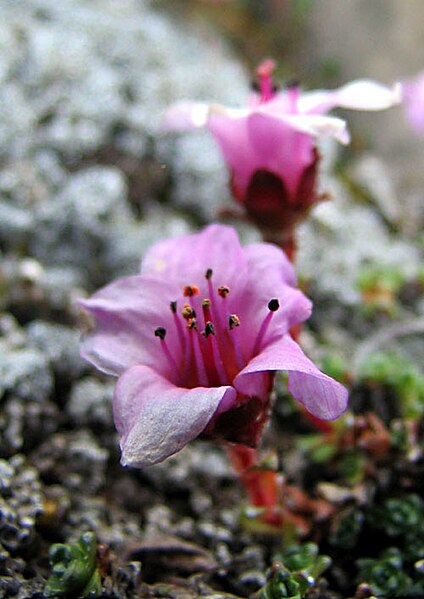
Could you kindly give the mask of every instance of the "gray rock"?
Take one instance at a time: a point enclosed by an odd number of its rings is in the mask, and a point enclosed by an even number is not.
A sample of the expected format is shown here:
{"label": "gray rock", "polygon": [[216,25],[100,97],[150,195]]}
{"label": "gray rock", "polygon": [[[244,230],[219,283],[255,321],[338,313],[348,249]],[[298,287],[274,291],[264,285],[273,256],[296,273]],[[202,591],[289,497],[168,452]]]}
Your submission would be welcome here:
{"label": "gray rock", "polygon": [[328,172],[323,174],[321,188],[325,191],[330,192],[331,200],[320,204],[312,211],[310,219],[299,228],[299,250],[297,264],[300,275],[311,280],[320,292],[346,304],[359,304],[361,299],[357,284],[358,276],[362,267],[367,264],[375,264],[400,268],[407,278],[412,278],[417,272],[421,261],[419,248],[408,239],[392,235],[385,224],[372,207],[356,203],[344,187]]}
{"label": "gray rock", "polygon": [[29,347],[15,347],[6,339],[0,338],[0,398],[6,393],[11,393],[19,398],[33,400],[39,402],[44,402],[50,397],[53,387],[53,378],[49,362],[48,357],[38,349]]}
{"label": "gray rock", "polygon": [[48,358],[56,375],[69,381],[80,377],[86,368],[86,364],[81,358],[79,354],[79,333],[77,329],[61,325],[46,322],[39,320],[35,320],[27,328],[28,336],[32,343],[44,353]]}
{"label": "gray rock", "polygon": [[115,380],[105,383],[103,383],[93,377],[88,377],[74,384],[66,410],[75,424],[81,426],[99,426],[104,429],[113,429],[112,403]]}

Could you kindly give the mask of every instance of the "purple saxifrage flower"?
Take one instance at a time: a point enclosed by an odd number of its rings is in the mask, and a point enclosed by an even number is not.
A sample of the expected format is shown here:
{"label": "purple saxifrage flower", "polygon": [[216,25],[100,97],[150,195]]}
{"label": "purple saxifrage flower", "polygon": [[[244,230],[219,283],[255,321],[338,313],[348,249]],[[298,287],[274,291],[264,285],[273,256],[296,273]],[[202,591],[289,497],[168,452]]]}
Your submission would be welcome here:
{"label": "purple saxifrage flower", "polygon": [[[335,90],[304,92],[294,85],[281,92],[275,90],[272,79],[273,61],[265,60],[257,70],[259,83],[258,92],[251,95],[245,108],[228,108],[221,105],[184,101],[170,107],[164,117],[163,126],[164,131],[177,131],[207,126],[218,143],[231,174],[231,190],[234,197],[242,203],[249,217],[265,232],[286,232],[290,234],[295,223],[304,217],[314,203],[320,199],[316,189],[318,154],[316,147],[316,138],[332,137],[345,144],[349,142],[349,136],[344,119],[325,115],[331,108],[340,107],[361,110],[379,110],[387,108],[400,101],[399,87],[388,88],[370,80],[357,80]],[[267,234],[266,239],[273,239],[273,235]]]}
{"label": "purple saxifrage flower", "polygon": [[289,390],[310,412],[320,418],[335,419],[346,409],[347,391],[343,386],[318,370],[291,337],[288,329],[310,317],[311,303],[295,286],[296,282],[294,271],[284,253],[270,244],[258,243],[242,247],[233,228],[222,225],[211,225],[199,233],[159,242],[152,247],[143,260],[140,274],[119,279],[80,303],[95,325],[85,333],[82,342],[82,355],[102,371],[118,376],[113,405],[115,423],[119,433],[124,465],[143,466],[160,462],[199,436],[256,446],[269,411],[270,396],[275,370],[287,371]]}

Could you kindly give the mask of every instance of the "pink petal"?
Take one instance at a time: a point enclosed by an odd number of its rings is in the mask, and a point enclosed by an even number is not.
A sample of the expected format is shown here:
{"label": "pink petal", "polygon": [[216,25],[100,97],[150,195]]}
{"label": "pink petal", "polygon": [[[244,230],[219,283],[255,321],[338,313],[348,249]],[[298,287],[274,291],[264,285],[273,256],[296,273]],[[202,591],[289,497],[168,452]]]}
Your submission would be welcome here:
{"label": "pink petal", "polygon": [[297,344],[287,335],[264,348],[259,355],[252,359],[234,380],[233,384],[238,391],[251,396],[257,393],[254,374],[265,371],[286,371],[290,374],[288,387],[294,398],[301,402],[312,414],[322,419],[334,419],[340,416],[345,410],[347,406],[348,393],[345,387],[320,371],[305,355]]}
{"label": "pink petal", "polygon": [[236,391],[231,387],[185,389],[175,386],[152,369],[143,365],[137,365],[126,371],[119,379],[116,387],[113,406],[115,423],[120,436],[120,442],[122,453],[121,461],[122,465],[139,467],[148,466],[160,462],[179,451],[188,443],[200,435],[216,412],[222,401],[230,408],[236,400]]}
{"label": "pink petal", "polygon": [[209,112],[209,105],[205,103],[184,101],[171,105],[167,110],[162,120],[161,127],[164,132],[181,131],[204,127],[207,123]]}
{"label": "pink petal", "polygon": [[[167,328],[173,327],[172,315],[168,304],[175,299],[179,291],[166,282],[143,276],[132,276],[119,279],[95,293],[91,298],[78,301],[79,306],[94,320],[94,329],[83,334],[81,355],[102,371],[111,374],[118,375],[131,366],[142,363],[153,366],[161,372],[169,374],[169,364],[165,358],[158,339],[153,334],[158,325]],[[177,357],[180,350],[174,334],[169,340],[170,349]]]}
{"label": "pink petal", "polygon": [[245,116],[238,116],[234,117],[234,111],[228,111],[224,112],[215,112],[211,113],[208,123],[208,127],[214,137],[219,145],[225,161],[234,178],[234,183],[239,190],[244,194],[252,174],[256,170],[260,167],[257,160],[257,156],[249,140],[247,129],[247,121],[248,111],[240,111]]}
{"label": "pink petal", "polygon": [[284,182],[291,195],[295,193],[300,177],[304,170],[313,160],[313,148],[314,142],[311,136],[299,131],[291,122],[289,117],[270,110],[257,110],[247,119],[248,135],[248,141],[255,154],[255,170],[265,169],[279,176]]}
{"label": "pink petal", "polygon": [[270,244],[262,243],[248,245],[244,248],[248,265],[246,283],[246,289],[251,291],[243,297],[236,310],[241,322],[238,332],[246,358],[252,354],[256,339],[256,334],[259,330],[264,319],[269,312],[268,304],[271,299],[278,299],[280,307],[273,315],[272,324],[269,328],[269,332],[265,339],[268,343],[277,336],[281,337],[288,332],[291,326],[304,321],[310,317],[312,306],[311,302],[299,289],[295,288],[296,278],[293,267],[282,250]]}
{"label": "pink petal", "polygon": [[[278,282],[283,282],[294,287],[297,283],[297,277],[293,265],[289,260],[286,255],[281,249],[270,243],[253,243],[244,247],[244,252],[248,262],[248,270],[254,272],[255,279],[261,281],[265,278],[265,274],[275,276]],[[271,281],[269,285],[273,286],[275,282]]]}
{"label": "pink petal", "polygon": [[213,269],[213,283],[215,289],[220,285],[228,285],[232,288],[243,290],[245,285],[246,269],[246,259],[236,231],[230,226],[215,224],[207,227],[198,233],[188,235],[177,238],[164,240],[157,243],[148,251],[141,265],[141,273],[163,279],[174,284],[180,289],[187,285],[195,284],[200,288],[202,297],[207,297],[207,282],[205,278],[207,268]]}

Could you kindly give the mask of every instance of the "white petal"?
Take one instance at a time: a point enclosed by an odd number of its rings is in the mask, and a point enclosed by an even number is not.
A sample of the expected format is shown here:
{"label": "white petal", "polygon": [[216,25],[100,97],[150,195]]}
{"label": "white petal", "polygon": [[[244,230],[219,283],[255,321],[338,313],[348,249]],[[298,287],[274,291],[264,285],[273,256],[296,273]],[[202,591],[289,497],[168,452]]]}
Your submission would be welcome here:
{"label": "white petal", "polygon": [[164,132],[179,131],[188,130],[205,126],[208,120],[210,105],[206,103],[183,101],[171,105],[167,110],[162,120],[161,127]]}
{"label": "white petal", "polygon": [[397,84],[391,87],[387,87],[374,81],[365,79],[354,81],[336,90],[335,97],[335,105],[346,108],[375,111],[385,109],[400,103],[401,99],[401,87]]}

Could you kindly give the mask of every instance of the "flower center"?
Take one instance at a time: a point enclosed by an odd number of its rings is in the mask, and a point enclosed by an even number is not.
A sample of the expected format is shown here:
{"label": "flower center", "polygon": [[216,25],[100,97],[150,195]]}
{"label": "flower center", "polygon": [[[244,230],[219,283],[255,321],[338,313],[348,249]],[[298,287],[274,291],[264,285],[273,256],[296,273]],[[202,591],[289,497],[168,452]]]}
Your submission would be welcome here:
{"label": "flower center", "polygon": [[231,290],[226,284],[215,288],[212,281],[213,269],[208,269],[205,275],[208,287],[208,296],[199,302],[200,289],[195,285],[188,285],[183,288],[184,302],[179,312],[177,301],[170,302],[170,308],[173,316],[174,330],[179,348],[171,351],[166,339],[168,331],[162,326],[155,328],[154,334],[159,340],[163,352],[178,385],[189,388],[198,387],[214,387],[232,384],[233,379],[246,365],[251,359],[261,351],[274,313],[279,309],[278,299],[271,299],[268,304],[268,311],[257,332],[253,331],[252,343],[253,350],[242,346],[239,336],[240,318],[230,311],[227,298]]}

